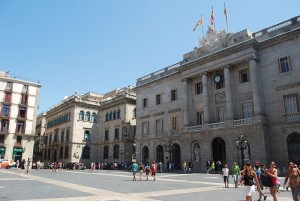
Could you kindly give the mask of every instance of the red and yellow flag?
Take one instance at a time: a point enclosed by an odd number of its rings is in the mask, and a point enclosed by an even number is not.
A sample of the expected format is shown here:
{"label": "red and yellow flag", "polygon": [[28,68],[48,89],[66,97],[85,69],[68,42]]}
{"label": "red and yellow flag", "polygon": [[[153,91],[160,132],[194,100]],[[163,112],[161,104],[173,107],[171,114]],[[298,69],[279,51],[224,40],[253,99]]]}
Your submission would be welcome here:
{"label": "red and yellow flag", "polygon": [[202,25],[203,23],[202,16],[195,26],[193,30],[194,31],[195,31],[197,27]]}

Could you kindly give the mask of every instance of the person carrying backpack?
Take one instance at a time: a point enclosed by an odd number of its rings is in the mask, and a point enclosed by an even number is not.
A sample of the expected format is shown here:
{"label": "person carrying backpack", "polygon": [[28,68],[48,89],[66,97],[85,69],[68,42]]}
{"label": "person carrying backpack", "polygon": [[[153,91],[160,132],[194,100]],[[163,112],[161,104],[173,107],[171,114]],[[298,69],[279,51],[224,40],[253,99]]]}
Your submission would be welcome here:
{"label": "person carrying backpack", "polygon": [[146,174],[147,182],[148,180],[148,178],[151,171],[151,169],[148,163],[147,162],[144,170]]}

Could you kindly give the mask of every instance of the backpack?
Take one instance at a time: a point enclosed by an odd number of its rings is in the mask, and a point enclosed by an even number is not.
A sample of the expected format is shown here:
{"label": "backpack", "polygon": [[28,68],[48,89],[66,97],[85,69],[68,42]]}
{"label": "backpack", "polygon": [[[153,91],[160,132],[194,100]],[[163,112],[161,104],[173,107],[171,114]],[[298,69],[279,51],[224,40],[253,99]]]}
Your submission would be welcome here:
{"label": "backpack", "polygon": [[157,172],[157,169],[156,164],[152,164],[151,168],[152,172]]}

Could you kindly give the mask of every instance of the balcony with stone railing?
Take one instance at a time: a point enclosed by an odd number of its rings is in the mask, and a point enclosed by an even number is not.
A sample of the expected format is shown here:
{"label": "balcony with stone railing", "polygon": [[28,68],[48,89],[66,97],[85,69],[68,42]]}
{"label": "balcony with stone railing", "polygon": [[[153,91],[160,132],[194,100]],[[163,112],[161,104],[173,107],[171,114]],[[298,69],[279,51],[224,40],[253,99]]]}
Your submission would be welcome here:
{"label": "balcony with stone railing", "polygon": [[209,124],[209,128],[212,129],[226,128],[225,127],[225,122],[216,122],[218,123],[213,123]]}
{"label": "balcony with stone railing", "polygon": [[242,119],[234,120],[233,122],[233,126],[239,126],[253,124],[253,119],[251,118],[244,118],[246,119]]}
{"label": "balcony with stone railing", "polygon": [[200,131],[202,130],[202,125],[198,125],[194,126],[191,126],[187,127],[187,132],[191,132]]}
{"label": "balcony with stone railing", "polygon": [[293,114],[289,114],[285,115],[286,121],[287,122],[299,122],[300,120],[300,113],[297,113]]}

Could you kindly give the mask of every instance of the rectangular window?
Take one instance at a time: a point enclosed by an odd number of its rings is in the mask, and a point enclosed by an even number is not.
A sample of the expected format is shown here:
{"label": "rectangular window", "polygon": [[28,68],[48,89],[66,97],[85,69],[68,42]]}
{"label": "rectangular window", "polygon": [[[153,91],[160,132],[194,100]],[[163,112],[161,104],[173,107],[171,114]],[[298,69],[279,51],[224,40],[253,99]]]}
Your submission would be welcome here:
{"label": "rectangular window", "polygon": [[197,120],[196,125],[202,125],[203,121],[203,112],[197,112],[196,115],[196,122]]}
{"label": "rectangular window", "polygon": [[159,94],[157,95],[156,96],[156,105],[160,105],[161,103],[161,95]]}
{"label": "rectangular window", "polygon": [[145,99],[147,98],[143,99],[143,108],[146,108],[147,106],[147,99]]}
{"label": "rectangular window", "polygon": [[5,93],[5,103],[11,103],[11,95],[12,97],[11,93]]}
{"label": "rectangular window", "polygon": [[109,130],[105,130],[105,137],[104,135],[105,138],[103,139],[108,141],[109,139]]}
{"label": "rectangular window", "polygon": [[4,105],[2,111],[2,115],[3,115],[7,117],[9,117],[10,111],[10,106],[8,105]]}
{"label": "rectangular window", "polygon": [[282,97],[284,98],[284,102],[285,114],[295,114],[299,112],[299,107],[297,94],[295,93],[291,94],[285,95]]}
{"label": "rectangular window", "polygon": [[119,139],[119,128],[115,128],[115,138],[113,139]]}
{"label": "rectangular window", "polygon": [[280,73],[284,73],[290,71],[291,69],[290,61],[290,57],[288,56],[284,57],[278,59],[279,71]]}
{"label": "rectangular window", "polygon": [[22,94],[21,103],[21,104],[26,105],[27,105],[28,95],[26,94]]}
{"label": "rectangular window", "polygon": [[22,118],[26,118],[26,107],[20,107],[19,112],[19,117]]}
{"label": "rectangular window", "polygon": [[90,147],[86,146],[83,148],[82,155],[82,159],[90,159]]}
{"label": "rectangular window", "polygon": [[16,133],[20,134],[24,134],[25,132],[25,122],[21,121],[18,121],[17,124]]}
{"label": "rectangular window", "polygon": [[143,135],[148,135],[148,122],[143,122],[142,125],[142,131]]}
{"label": "rectangular window", "polygon": [[13,83],[11,82],[7,82],[6,90],[8,91],[12,91],[12,89]]}
{"label": "rectangular window", "polygon": [[171,130],[176,131],[177,129],[177,118],[178,117],[174,116],[172,118],[171,127],[172,125]]}
{"label": "rectangular window", "polygon": [[195,94],[202,94],[203,92],[203,87],[202,82],[197,82],[195,85]]}
{"label": "rectangular window", "polygon": [[7,133],[9,129],[9,120],[2,120],[1,123],[1,132],[6,132]]}
{"label": "rectangular window", "polygon": [[64,142],[64,131],[61,131],[61,142]]}
{"label": "rectangular window", "polygon": [[4,144],[5,135],[4,137],[4,135],[0,135],[0,144]]}
{"label": "rectangular window", "polygon": [[240,83],[244,83],[249,82],[249,70],[248,69],[244,69],[239,71],[240,79]]}
{"label": "rectangular window", "polygon": [[223,107],[219,107],[218,110],[218,120],[219,122],[223,122],[227,119],[226,115],[227,117],[226,112],[226,107],[225,106]]}
{"label": "rectangular window", "polygon": [[22,91],[22,93],[26,93],[27,95],[28,91],[28,85],[24,85]]}
{"label": "rectangular window", "polygon": [[244,103],[242,104],[243,114],[243,118],[252,118],[253,116],[253,103],[251,102],[247,102],[249,103]]}
{"label": "rectangular window", "polygon": [[20,145],[21,145],[22,141],[22,136],[17,136],[17,144]]}
{"label": "rectangular window", "polygon": [[157,119],[156,122],[156,133],[162,133],[162,119]]}
{"label": "rectangular window", "polygon": [[50,134],[49,137],[49,145],[53,144],[52,143],[52,134]]}
{"label": "rectangular window", "polygon": [[85,130],[84,133],[84,141],[90,141],[90,131],[89,130]]}
{"label": "rectangular window", "polygon": [[177,98],[177,90],[171,90],[171,101],[175,101]]}
{"label": "rectangular window", "polygon": [[48,143],[48,136],[44,136],[44,144],[47,145]]}
{"label": "rectangular window", "polygon": [[68,128],[66,131],[66,142],[69,142],[70,140],[70,130]]}

